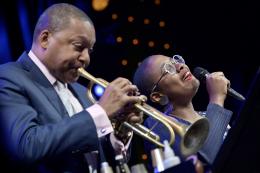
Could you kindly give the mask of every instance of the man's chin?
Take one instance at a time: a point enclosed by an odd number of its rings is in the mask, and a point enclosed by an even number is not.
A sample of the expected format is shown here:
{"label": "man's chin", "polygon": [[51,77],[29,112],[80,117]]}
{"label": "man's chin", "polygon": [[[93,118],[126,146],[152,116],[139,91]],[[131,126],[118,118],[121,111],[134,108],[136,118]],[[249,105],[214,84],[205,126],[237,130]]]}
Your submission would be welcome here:
{"label": "man's chin", "polygon": [[79,79],[79,75],[76,73],[72,73],[74,74],[68,74],[68,75],[63,77],[63,82],[68,83],[78,82],[76,81]]}
{"label": "man's chin", "polygon": [[77,70],[75,69],[73,69],[70,74],[69,72],[67,78],[67,83],[70,83],[77,82],[78,78],[79,80],[79,75]]}
{"label": "man's chin", "polygon": [[77,82],[77,81],[79,78],[79,76],[75,76],[70,78],[67,80],[67,83],[70,83]]}

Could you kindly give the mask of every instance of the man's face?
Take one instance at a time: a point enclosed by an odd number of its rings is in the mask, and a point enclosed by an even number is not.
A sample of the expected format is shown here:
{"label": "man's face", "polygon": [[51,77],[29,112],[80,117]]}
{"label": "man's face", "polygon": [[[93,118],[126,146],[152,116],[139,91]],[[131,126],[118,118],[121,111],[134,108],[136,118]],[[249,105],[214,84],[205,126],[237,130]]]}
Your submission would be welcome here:
{"label": "man's face", "polygon": [[93,26],[88,22],[75,19],[71,19],[70,24],[65,28],[60,31],[53,33],[49,33],[48,39],[46,45],[44,55],[43,62],[49,70],[54,77],[63,82],[68,83],[77,81],[79,77],[77,70],[79,68],[88,66],[90,61],[89,52],[93,47],[95,42],[95,31]]}
{"label": "man's face", "polygon": [[[192,98],[196,93],[199,85],[199,81],[192,75],[187,65],[183,64],[172,64],[176,67],[176,72],[177,73],[173,74],[166,73],[162,78],[158,85],[159,89],[159,91],[163,93],[169,97],[171,99],[179,99],[179,100],[185,97],[187,97]],[[153,80],[156,84],[157,81],[165,72],[163,67],[165,63],[170,63],[170,57],[162,56],[157,56],[157,57],[153,59],[152,70],[153,68]]]}

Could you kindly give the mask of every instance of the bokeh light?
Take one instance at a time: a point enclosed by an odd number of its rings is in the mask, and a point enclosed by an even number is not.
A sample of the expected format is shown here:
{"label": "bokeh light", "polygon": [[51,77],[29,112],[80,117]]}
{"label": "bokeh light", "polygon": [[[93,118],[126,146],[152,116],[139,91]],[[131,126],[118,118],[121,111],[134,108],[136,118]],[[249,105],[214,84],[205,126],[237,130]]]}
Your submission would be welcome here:
{"label": "bokeh light", "polygon": [[109,5],[109,0],[92,0],[92,6],[95,11],[103,11],[106,7],[107,9],[108,3]]}

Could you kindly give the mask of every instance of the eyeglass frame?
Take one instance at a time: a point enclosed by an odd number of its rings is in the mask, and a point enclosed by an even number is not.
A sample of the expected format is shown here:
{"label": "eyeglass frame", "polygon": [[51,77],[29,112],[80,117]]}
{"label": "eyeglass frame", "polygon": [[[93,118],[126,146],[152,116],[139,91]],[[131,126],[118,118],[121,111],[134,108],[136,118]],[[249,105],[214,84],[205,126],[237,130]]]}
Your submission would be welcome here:
{"label": "eyeglass frame", "polygon": [[[185,60],[181,57],[183,56],[177,55],[173,55],[173,56],[170,60],[170,62],[168,62],[164,63],[163,67],[161,68],[165,71],[164,72],[159,79],[153,86],[151,92],[152,94],[157,87],[158,87],[159,83],[166,74],[170,74],[173,75],[177,73],[177,71],[175,67],[175,64],[185,64]],[[166,65],[170,65],[175,68],[174,72],[169,71],[166,66]],[[177,57],[183,62],[176,62],[178,61],[174,58]]]}

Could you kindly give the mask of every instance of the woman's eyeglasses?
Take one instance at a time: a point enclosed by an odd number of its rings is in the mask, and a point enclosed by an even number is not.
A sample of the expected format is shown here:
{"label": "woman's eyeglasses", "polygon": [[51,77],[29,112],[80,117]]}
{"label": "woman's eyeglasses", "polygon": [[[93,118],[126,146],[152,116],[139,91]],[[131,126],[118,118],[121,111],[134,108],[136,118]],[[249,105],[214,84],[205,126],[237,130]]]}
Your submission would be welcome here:
{"label": "woman's eyeglasses", "polygon": [[162,68],[163,72],[161,76],[158,81],[154,84],[152,88],[151,93],[153,93],[157,87],[158,87],[159,83],[163,77],[167,74],[169,74],[173,75],[177,73],[177,71],[175,65],[176,64],[185,64],[185,60],[181,57],[183,56],[178,55],[174,55],[170,60],[170,61],[164,64]]}

